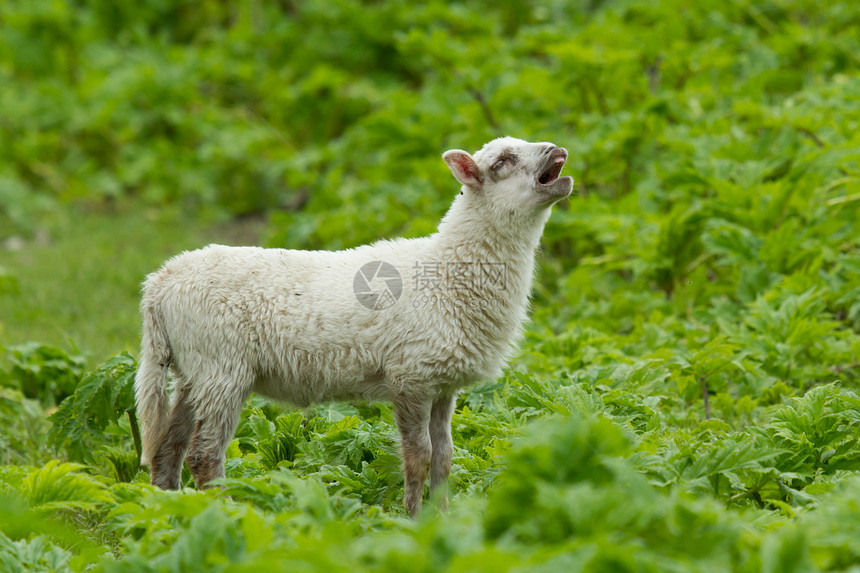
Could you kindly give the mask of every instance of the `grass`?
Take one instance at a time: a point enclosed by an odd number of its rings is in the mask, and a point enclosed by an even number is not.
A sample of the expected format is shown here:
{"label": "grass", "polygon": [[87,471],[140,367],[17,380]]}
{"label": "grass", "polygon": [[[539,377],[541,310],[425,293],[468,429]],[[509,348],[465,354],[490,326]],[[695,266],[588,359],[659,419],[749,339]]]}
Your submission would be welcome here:
{"label": "grass", "polygon": [[0,341],[10,346],[32,340],[84,353],[92,363],[100,362],[110,355],[123,351],[138,352],[140,323],[138,315],[139,287],[142,280],[168,258],[182,251],[201,247],[212,242],[232,244],[252,244],[258,241],[261,222],[247,219],[231,223],[215,224],[138,209],[133,204],[105,211],[79,207],[54,213],[43,222],[36,239],[19,244],[14,250],[0,248],[0,266],[10,271],[17,284],[15,291],[0,297]]}

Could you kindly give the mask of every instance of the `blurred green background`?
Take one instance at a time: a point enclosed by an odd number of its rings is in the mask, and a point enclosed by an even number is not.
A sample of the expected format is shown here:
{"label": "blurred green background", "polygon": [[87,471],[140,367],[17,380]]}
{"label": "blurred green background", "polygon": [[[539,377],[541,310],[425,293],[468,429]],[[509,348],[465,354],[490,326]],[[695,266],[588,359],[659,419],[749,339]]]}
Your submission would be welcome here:
{"label": "blurred green background", "polygon": [[[476,148],[499,134],[556,142],[572,152],[566,172],[576,177],[578,194],[553,217],[544,242],[545,296],[565,301],[567,284],[611,280],[662,296],[681,289],[692,306],[717,294],[749,302],[783,276],[813,269],[832,270],[843,253],[856,247],[858,110],[858,10],[853,2],[632,2],[466,2],[250,1],[240,2],[5,0],[0,9],[0,341],[10,345],[33,339],[78,349],[96,359],[138,345],[136,298],[140,281],[169,255],[210,242],[335,249],[397,235],[414,236],[432,232],[457,188],[438,156],[449,147]],[[561,329],[574,315],[566,308],[553,326]]]}

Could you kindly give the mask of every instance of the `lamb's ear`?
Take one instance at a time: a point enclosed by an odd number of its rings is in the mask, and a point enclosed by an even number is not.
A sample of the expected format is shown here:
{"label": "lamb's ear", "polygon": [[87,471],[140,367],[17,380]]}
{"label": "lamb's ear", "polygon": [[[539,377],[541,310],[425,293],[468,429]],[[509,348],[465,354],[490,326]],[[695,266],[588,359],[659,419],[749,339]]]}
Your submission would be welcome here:
{"label": "lamb's ear", "polygon": [[483,178],[479,168],[470,154],[464,151],[455,149],[447,151],[442,156],[455,177],[459,182],[475,190],[481,190],[483,183]]}

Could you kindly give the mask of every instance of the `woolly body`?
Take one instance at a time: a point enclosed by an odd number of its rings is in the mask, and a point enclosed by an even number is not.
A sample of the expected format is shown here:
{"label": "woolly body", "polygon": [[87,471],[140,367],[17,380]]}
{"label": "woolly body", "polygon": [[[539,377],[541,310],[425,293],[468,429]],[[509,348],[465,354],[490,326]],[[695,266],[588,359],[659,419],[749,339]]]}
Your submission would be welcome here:
{"label": "woolly body", "polygon": [[[440,439],[450,442],[450,413],[456,392],[469,383],[498,376],[516,343],[527,312],[536,249],[552,203],[566,194],[556,171],[552,195],[535,199],[521,193],[522,179],[533,180],[550,155],[555,146],[504,138],[490,143],[472,158],[463,152],[448,152],[445,159],[464,187],[434,234],[426,238],[393,240],[341,251],[305,251],[212,245],[174,257],[145,281],[142,305],[144,328],[141,361],[135,387],[143,434],[143,464],[171,466],[160,482],[156,467],[151,467],[153,484],[178,488],[174,474],[194,433],[188,462],[200,486],[223,471],[223,449],[233,434],[241,406],[251,391],[300,406],[331,400],[369,399],[392,400],[403,416],[398,418],[407,458],[408,426],[417,425],[421,465],[431,449],[426,433],[441,432]],[[398,295],[371,309],[356,297],[356,277],[363,269],[378,270],[381,261],[397,270],[402,287]],[[436,402],[448,430],[428,428],[425,420]],[[505,177],[495,169],[503,152],[516,159]],[[419,285],[424,268],[440,271],[441,282]],[[389,272],[385,280],[377,277],[369,286],[381,293],[397,279]],[[444,279],[452,268],[467,272],[470,279],[451,284]],[[175,376],[172,414],[166,388],[168,367]],[[485,264],[496,271],[492,281],[478,280]],[[410,512],[416,511],[413,491]],[[460,173],[460,158],[468,169]],[[450,466],[450,451],[442,465]]]}

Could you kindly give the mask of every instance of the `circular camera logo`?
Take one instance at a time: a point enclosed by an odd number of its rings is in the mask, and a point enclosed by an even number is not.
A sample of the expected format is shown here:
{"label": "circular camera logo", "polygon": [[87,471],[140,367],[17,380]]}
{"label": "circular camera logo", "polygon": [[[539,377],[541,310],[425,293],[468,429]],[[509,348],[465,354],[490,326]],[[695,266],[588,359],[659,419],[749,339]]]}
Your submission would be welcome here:
{"label": "circular camera logo", "polygon": [[356,299],[365,307],[372,310],[382,310],[395,304],[402,294],[403,284],[400,274],[395,267],[388,263],[380,261],[372,261],[363,265],[355,274],[353,288]]}

